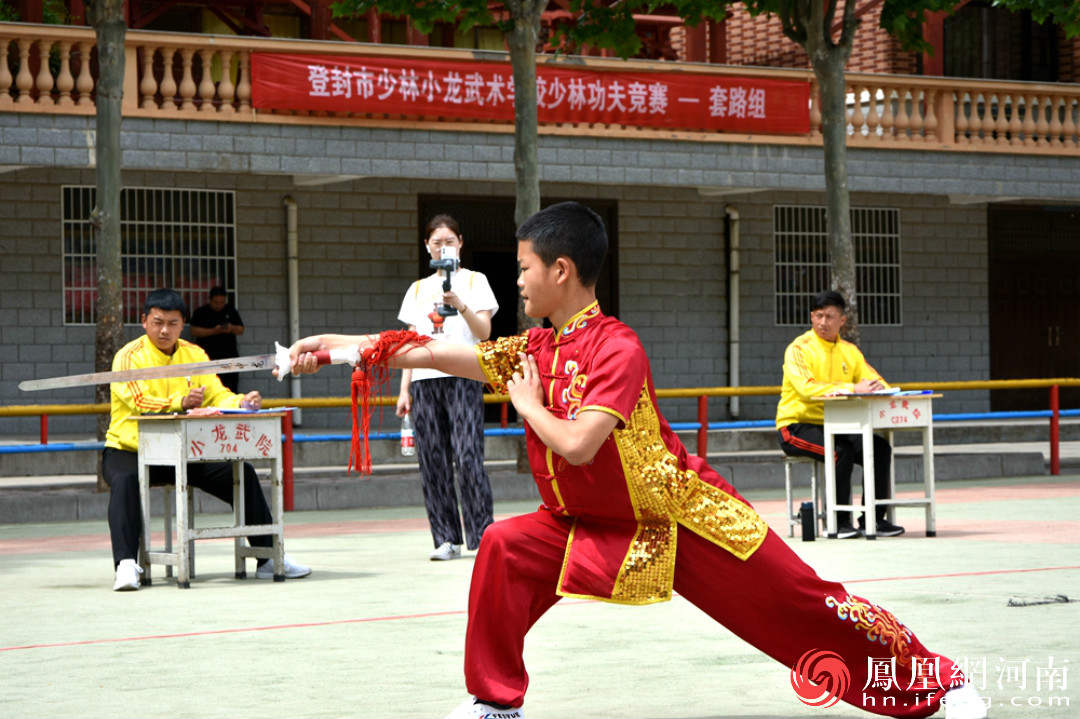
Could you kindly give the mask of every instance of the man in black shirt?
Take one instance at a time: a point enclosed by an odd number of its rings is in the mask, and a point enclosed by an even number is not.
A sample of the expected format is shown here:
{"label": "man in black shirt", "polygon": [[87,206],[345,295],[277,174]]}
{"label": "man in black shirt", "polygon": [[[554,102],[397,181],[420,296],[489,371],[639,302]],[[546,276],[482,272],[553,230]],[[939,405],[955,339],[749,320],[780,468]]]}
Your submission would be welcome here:
{"label": "man in black shirt", "polygon": [[[232,358],[239,356],[236,337],[243,334],[245,329],[242,319],[237,311],[227,300],[227,294],[224,287],[219,286],[211,289],[209,303],[198,308],[191,316],[189,326],[196,343],[205,350],[211,360]],[[238,373],[223,373],[218,376],[224,385],[234,392],[238,392]]]}

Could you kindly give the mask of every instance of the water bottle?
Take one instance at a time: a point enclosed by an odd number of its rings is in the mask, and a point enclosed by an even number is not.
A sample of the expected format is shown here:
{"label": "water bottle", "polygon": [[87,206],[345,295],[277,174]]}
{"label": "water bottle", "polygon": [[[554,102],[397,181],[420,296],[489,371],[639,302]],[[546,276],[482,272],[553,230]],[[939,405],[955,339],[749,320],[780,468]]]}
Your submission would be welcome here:
{"label": "water bottle", "polygon": [[814,503],[807,501],[801,503],[800,512],[800,516],[802,532],[802,541],[814,541],[816,532],[816,521]]}
{"label": "water bottle", "polygon": [[401,435],[401,454],[404,456],[415,456],[414,432],[410,413],[406,413],[402,419],[400,435]]}

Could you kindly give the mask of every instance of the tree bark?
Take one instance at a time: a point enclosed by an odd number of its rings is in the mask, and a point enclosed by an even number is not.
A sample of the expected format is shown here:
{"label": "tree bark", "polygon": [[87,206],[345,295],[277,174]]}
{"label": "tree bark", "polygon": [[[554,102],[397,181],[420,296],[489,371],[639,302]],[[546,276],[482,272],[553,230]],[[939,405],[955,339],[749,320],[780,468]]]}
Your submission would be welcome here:
{"label": "tree bark", "polygon": [[[540,209],[539,167],[538,162],[538,112],[536,50],[541,22],[541,14],[546,3],[531,0],[506,2],[512,18],[512,28],[506,35],[514,80],[514,102],[515,122],[514,145],[514,164],[516,185],[514,225],[519,226]],[[519,297],[517,312],[519,332],[539,324],[525,314],[523,300]]]}
{"label": "tree bark", "polygon": [[[90,221],[95,229],[97,276],[95,371],[111,370],[113,357],[122,345],[123,336],[120,213],[122,182],[120,145],[126,28],[122,0],[97,0],[92,6],[91,20],[95,30],[97,43],[99,74],[96,90],[96,198]],[[99,403],[111,401],[108,385],[98,385],[95,391],[95,401]],[[109,419],[108,415],[99,415],[98,440],[104,439]],[[104,488],[99,474],[99,490]]]}
{"label": "tree bark", "polygon": [[832,14],[826,12],[823,0],[811,0],[807,20],[806,50],[819,86],[823,141],[826,195],[828,241],[831,259],[831,288],[842,294],[847,302],[847,321],[843,329],[844,337],[854,343],[859,344],[857,292],[854,249],[851,234],[851,213],[846,154],[847,129],[845,67],[851,53],[857,20],[845,9],[844,28],[840,40],[834,43],[831,36]]}
{"label": "tree bark", "polygon": [[[512,28],[505,36],[509,50],[514,80],[515,131],[514,136],[514,164],[516,185],[514,225],[519,226],[540,209],[538,149],[538,113],[536,51],[541,23],[541,14],[547,2],[543,0],[509,0],[505,3],[511,14]],[[518,331],[523,332],[539,323],[525,313],[523,298],[519,296],[517,309]],[[516,470],[522,473],[530,472],[530,467],[524,438],[518,438]]]}

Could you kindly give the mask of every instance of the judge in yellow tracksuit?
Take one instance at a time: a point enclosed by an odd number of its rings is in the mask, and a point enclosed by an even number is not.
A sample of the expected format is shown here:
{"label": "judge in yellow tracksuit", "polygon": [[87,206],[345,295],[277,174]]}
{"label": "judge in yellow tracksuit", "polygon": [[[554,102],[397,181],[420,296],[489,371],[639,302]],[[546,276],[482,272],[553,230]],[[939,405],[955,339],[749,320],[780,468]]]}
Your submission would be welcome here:
{"label": "judge in yellow tracksuit", "polygon": [[[138,415],[159,413],[178,413],[201,407],[259,409],[262,398],[257,390],[241,395],[227,389],[215,374],[111,383],[111,419],[102,456],[102,476],[110,488],[108,515],[116,576],[113,591],[139,590],[141,569],[137,561],[142,522],[138,476]],[[186,305],[178,293],[167,288],[149,293],[141,319],[145,334],[119,350],[113,360],[113,371],[209,361],[205,351],[195,344],[180,338],[187,315]],[[188,470],[188,485],[201,489],[231,505],[233,501],[233,468],[230,462],[190,463]],[[268,525],[273,523],[272,515],[252,464],[244,463],[244,503],[246,524]],[[150,484],[156,486],[174,483],[176,474],[172,467],[156,466],[150,468]],[[284,577],[297,578],[310,574],[311,569],[295,563],[285,554]],[[259,559],[256,578],[272,578],[274,574],[273,560]],[[272,547],[272,535],[249,537],[250,545],[257,547]]]}
{"label": "judge in yellow tracksuit", "polygon": [[[795,339],[787,348],[784,357],[782,394],[777,410],[776,422],[781,449],[789,456],[806,456],[824,462],[824,411],[822,402],[812,399],[828,394],[869,392],[887,388],[888,384],[867,361],[858,347],[840,337],[839,333],[846,321],[846,302],[839,293],[830,290],[821,292],[815,297],[811,313],[812,328]],[[863,465],[862,439],[856,435],[837,435],[835,439],[836,499],[838,504],[851,504],[851,475],[855,464]],[[874,465],[876,498],[890,498],[891,447],[884,438],[874,434]],[[853,526],[851,512],[837,512],[838,538],[859,537],[865,518],[859,518],[859,528]],[[901,535],[905,529],[886,521],[887,506],[878,506],[875,533],[884,537]]]}

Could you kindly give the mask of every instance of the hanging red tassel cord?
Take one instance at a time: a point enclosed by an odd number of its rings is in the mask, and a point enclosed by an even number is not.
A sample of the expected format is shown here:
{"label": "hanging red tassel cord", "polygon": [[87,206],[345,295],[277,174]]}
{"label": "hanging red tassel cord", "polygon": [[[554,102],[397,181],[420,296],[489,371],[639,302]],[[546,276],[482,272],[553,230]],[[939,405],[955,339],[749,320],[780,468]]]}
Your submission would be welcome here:
{"label": "hanging red tassel cord", "polygon": [[362,475],[370,475],[372,466],[369,444],[371,411],[371,397],[381,395],[389,381],[392,371],[387,362],[403,347],[421,347],[433,339],[409,330],[392,330],[381,333],[373,346],[364,350],[361,356],[361,362],[354,371],[351,382],[352,435],[348,471],[355,469]]}

